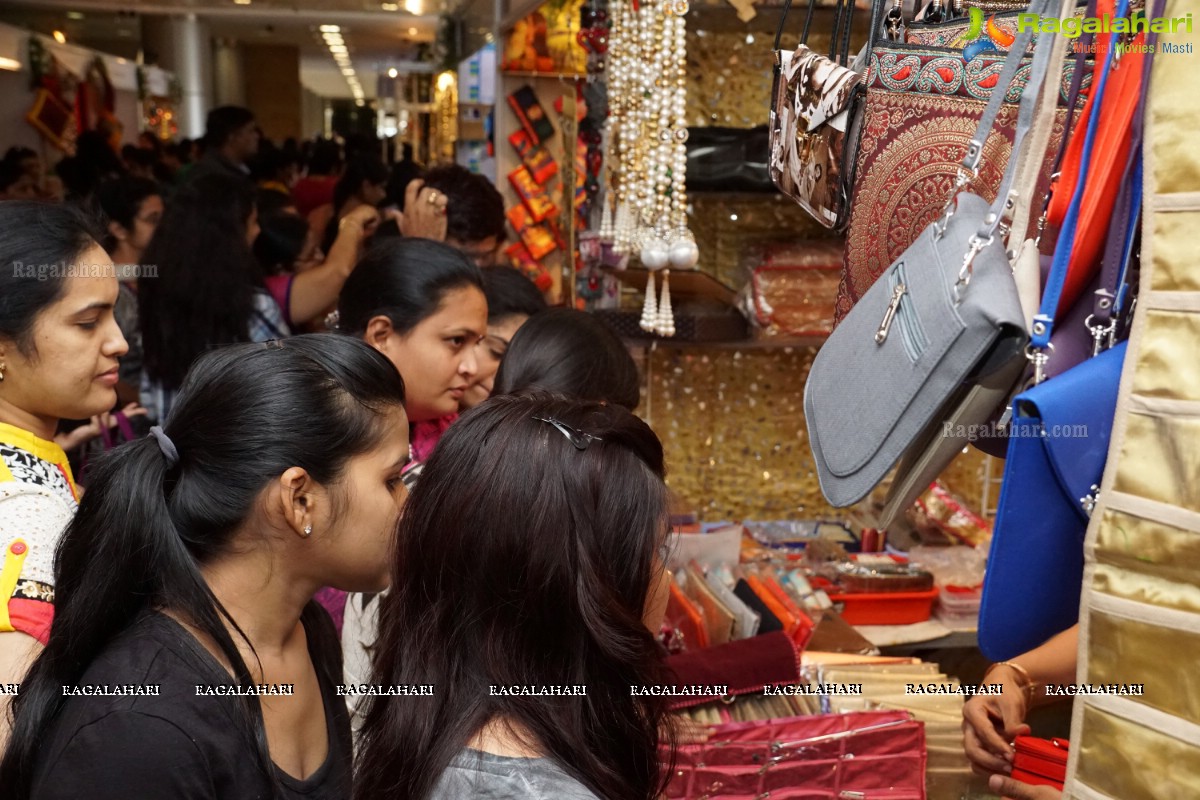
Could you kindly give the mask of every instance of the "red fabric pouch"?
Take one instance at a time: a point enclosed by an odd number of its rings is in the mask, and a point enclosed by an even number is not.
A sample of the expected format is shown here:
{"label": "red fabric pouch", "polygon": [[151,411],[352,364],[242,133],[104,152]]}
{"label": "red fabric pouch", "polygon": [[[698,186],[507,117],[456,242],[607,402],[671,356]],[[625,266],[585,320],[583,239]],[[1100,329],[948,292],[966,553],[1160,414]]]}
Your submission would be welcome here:
{"label": "red fabric pouch", "polygon": [[671,798],[741,800],[769,797],[787,800],[813,800],[842,797],[885,798],[892,800],[925,800],[925,726],[903,711],[875,711],[788,718],[713,726],[708,742],[677,747],[674,770],[664,796]]}

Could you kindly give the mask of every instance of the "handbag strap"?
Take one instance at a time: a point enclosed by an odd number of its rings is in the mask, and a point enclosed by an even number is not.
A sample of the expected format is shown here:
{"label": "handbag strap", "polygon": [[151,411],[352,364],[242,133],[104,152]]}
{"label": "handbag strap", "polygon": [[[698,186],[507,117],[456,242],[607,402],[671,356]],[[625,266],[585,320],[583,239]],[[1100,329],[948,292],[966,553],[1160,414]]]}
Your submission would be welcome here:
{"label": "handbag strap", "polygon": [[[1065,122],[1063,134],[1052,170],[1052,176],[1056,176],[1060,172],[1075,119],[1074,113],[1082,87],[1083,80],[1085,76],[1087,55],[1095,38],[1095,33],[1091,31],[1085,31],[1080,38],[1075,54],[1075,61],[1071,84],[1068,94],[1067,108],[1069,112]],[[1091,18],[1097,16],[1098,0],[1088,0],[1085,16]]]}
{"label": "handbag strap", "polygon": [[[1130,134],[1130,149],[1124,173],[1126,177],[1117,196],[1102,262],[1100,287],[1094,295],[1093,311],[1096,327],[1089,326],[1095,336],[1100,328],[1107,334],[1113,324],[1112,317],[1120,311],[1120,305],[1123,301],[1125,281],[1132,241],[1132,232],[1141,204],[1141,181],[1133,179],[1140,173],[1141,144],[1144,132],[1144,111],[1148,94],[1153,55],[1157,47],[1158,32],[1152,29],[1146,35],[1139,98],[1134,112]],[[1150,18],[1160,17],[1164,12],[1165,0],[1156,0]]]}
{"label": "handbag strap", "polygon": [[[1111,46],[1114,41],[1115,34],[1109,36],[1110,45],[1107,49],[1102,70],[1098,72],[1093,88],[1093,111],[1088,120],[1083,147],[1078,180],[1056,245],[1051,267],[1043,293],[1041,305],[1034,318],[1031,330],[1031,358],[1035,364],[1034,384],[1039,383],[1043,375],[1041,368],[1045,363],[1056,314],[1066,278],[1092,151],[1096,136],[1105,87],[1112,64],[1115,48]],[[1128,12],[1128,0],[1119,0],[1117,8],[1118,16],[1125,16]]]}
{"label": "handbag strap", "polygon": [[[974,255],[992,240],[1001,221],[1003,211],[1008,202],[1008,195],[1016,174],[1022,145],[1032,126],[1034,113],[1053,49],[1056,34],[1043,32],[1035,52],[1028,81],[1022,93],[1016,129],[1010,157],[994,202],[971,243],[971,249],[964,263],[963,273],[968,272]],[[977,176],[984,146],[992,131],[1001,106],[1020,68],[1033,33],[1032,28],[1018,34],[1010,49],[998,81],[993,90],[962,164],[958,182],[961,188],[969,179]],[[1054,0],[1034,0],[1030,7],[1030,13],[1044,15],[1051,13]],[[960,273],[960,280],[966,276]]]}
{"label": "handbag strap", "polygon": [[[837,0],[835,11],[835,21],[829,58],[834,61],[840,29],[841,31],[843,17],[852,15],[855,0]],[[792,0],[784,0],[781,16],[777,29],[773,46],[774,51],[779,51],[788,15],[792,4]],[[804,24],[799,44],[803,45],[807,44],[816,5],[816,0],[808,0]],[[849,37],[849,21],[846,21],[846,46],[848,51]],[[775,70],[779,72],[780,64],[777,56]],[[844,11],[843,3],[847,3],[849,7],[849,12]]]}
{"label": "handbag strap", "polygon": [[[1019,178],[1013,191],[1010,233],[1018,237],[1018,244],[1024,239],[1032,212],[1037,185],[1046,157],[1046,152],[1053,129],[1060,90],[1060,82],[1054,79],[1061,74],[1071,42],[1069,38],[1059,36],[1053,44],[1047,71],[1049,77],[1042,85],[1040,101],[1030,139],[1024,151],[1020,155]],[[1059,15],[1062,19],[1070,14],[1075,6],[1075,0],[1060,0]],[[1016,254],[1010,253],[1010,261]]]}

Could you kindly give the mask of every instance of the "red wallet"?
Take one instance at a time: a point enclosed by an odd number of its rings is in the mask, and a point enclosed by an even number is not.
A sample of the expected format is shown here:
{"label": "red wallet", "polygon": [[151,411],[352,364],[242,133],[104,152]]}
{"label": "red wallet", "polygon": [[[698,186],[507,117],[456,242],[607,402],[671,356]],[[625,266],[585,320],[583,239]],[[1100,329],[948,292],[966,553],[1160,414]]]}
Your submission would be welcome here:
{"label": "red wallet", "polygon": [[1014,741],[1015,753],[1011,778],[1032,785],[1047,785],[1062,789],[1065,781],[1069,741],[1057,738],[1045,739],[1028,736],[1017,736]]}

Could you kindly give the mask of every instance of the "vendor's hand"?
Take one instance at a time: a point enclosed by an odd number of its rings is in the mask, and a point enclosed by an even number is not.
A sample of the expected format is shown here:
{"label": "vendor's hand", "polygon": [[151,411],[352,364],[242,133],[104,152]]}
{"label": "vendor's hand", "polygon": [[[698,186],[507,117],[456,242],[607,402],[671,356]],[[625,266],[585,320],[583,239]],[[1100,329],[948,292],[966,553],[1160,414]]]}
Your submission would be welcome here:
{"label": "vendor's hand", "polygon": [[415,179],[406,186],[404,211],[399,222],[400,231],[403,236],[411,238],[425,238],[437,241],[445,241],[447,233],[447,223],[446,208],[448,199],[442,192],[425,186],[423,180]]}
{"label": "vendor's hand", "polygon": [[1013,749],[1010,744],[1017,735],[1027,735],[1031,728],[1023,723],[1027,710],[1026,693],[1016,681],[1013,671],[1003,667],[992,673],[1002,680],[1002,693],[998,695],[975,695],[963,706],[964,749],[976,774],[985,775],[1010,772]]}
{"label": "vendor's hand", "polygon": [[1062,792],[1056,788],[1044,785],[1034,786],[1000,775],[992,775],[988,783],[989,789],[1006,800],[1062,800]]}

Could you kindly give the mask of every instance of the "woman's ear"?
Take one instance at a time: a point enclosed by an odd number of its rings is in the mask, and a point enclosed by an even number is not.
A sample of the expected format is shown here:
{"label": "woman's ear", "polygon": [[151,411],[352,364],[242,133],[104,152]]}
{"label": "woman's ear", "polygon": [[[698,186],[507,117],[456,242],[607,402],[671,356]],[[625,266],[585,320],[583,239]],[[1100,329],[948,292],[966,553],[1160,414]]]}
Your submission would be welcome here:
{"label": "woman's ear", "polygon": [[107,227],[110,234],[115,238],[120,241],[126,240],[129,234],[128,230],[118,222],[110,221]]}
{"label": "woman's ear", "polygon": [[368,321],[364,335],[364,341],[376,349],[385,354],[389,353],[390,344],[395,331],[391,319],[384,315],[377,315]]}
{"label": "woman's ear", "polygon": [[314,491],[315,483],[306,471],[300,467],[290,467],[278,478],[276,497],[276,506],[288,527],[299,536],[307,538],[312,532],[317,511],[317,496]]}

